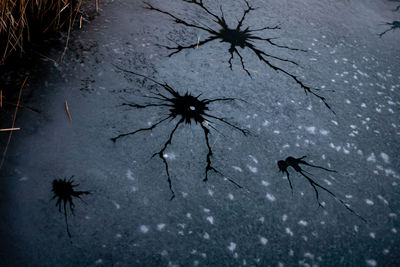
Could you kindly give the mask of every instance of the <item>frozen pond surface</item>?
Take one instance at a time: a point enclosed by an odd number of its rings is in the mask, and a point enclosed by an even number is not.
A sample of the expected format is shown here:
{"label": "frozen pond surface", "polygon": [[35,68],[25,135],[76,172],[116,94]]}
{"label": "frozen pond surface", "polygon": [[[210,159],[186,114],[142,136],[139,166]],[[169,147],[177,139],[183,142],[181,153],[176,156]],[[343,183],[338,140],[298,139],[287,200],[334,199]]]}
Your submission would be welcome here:
{"label": "frozen pond surface", "polygon": [[[35,93],[25,104],[40,110],[40,115],[21,109],[17,125],[24,130],[14,134],[1,175],[1,215],[2,265],[63,266],[240,266],[396,266],[400,265],[400,205],[399,194],[400,172],[400,96],[400,31],[390,31],[381,38],[377,35],[388,27],[381,23],[394,21],[400,14],[392,11],[397,4],[386,1],[359,0],[249,1],[250,10],[244,1],[204,1],[204,7],[178,0],[150,0],[151,10],[141,1],[115,1],[103,3],[100,16],[73,34],[63,65],[55,65],[50,61],[42,62],[41,78],[27,86]],[[70,178],[73,174],[79,190],[92,192],[73,199],[75,208],[73,217],[67,205],[69,227],[72,237],[68,237],[63,213],[59,213],[51,190],[53,179]],[[277,162],[290,156],[299,158],[305,155],[305,162],[337,172],[302,165],[302,174],[289,167],[292,192],[285,173],[279,172]],[[318,184],[320,208],[313,188],[307,176]],[[248,9],[240,32],[232,32]],[[63,106],[67,99],[72,118],[70,122]],[[251,39],[242,32],[248,27],[256,37]],[[141,131],[119,138],[113,143],[112,138],[141,129]],[[138,73],[151,78],[147,79],[126,71]],[[221,26],[222,16],[227,24],[225,29]],[[332,111],[321,101],[323,96]]]}

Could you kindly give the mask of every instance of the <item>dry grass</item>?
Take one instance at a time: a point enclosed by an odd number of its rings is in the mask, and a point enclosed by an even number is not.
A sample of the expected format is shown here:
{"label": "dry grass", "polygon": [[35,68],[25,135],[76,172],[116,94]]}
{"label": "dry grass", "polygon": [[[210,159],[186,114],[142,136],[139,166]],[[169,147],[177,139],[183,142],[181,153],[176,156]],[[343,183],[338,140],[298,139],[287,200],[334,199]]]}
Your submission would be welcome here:
{"label": "dry grass", "polygon": [[[18,95],[18,99],[12,122],[12,126],[8,129],[17,129],[15,126],[16,117],[17,117],[18,108],[20,104],[22,93],[22,91],[26,84],[28,80],[29,76],[27,75],[24,80],[20,87],[19,93]],[[14,130],[11,130],[8,137],[7,143],[0,161],[0,171],[4,163],[9,145],[10,143],[13,131]]]}
{"label": "dry grass", "polygon": [[9,55],[16,52],[20,53],[24,51],[24,45],[31,40],[34,34],[55,32],[64,29],[69,32],[80,10],[83,0],[0,0],[0,65],[4,62]]}

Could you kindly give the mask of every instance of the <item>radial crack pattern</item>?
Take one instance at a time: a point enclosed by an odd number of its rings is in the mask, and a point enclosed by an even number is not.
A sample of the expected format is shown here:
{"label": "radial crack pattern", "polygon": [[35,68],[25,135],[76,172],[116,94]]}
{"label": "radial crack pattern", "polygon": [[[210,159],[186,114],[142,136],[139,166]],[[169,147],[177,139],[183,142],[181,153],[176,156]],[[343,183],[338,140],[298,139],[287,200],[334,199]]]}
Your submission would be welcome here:
{"label": "radial crack pattern", "polygon": [[54,194],[53,199],[57,198],[56,206],[59,210],[60,213],[63,207],[66,226],[68,236],[71,238],[71,235],[69,229],[67,215],[67,204],[69,204],[70,210],[73,216],[74,214],[74,208],[73,197],[81,199],[80,195],[86,195],[91,193],[88,191],[75,191],[75,187],[79,186],[79,184],[74,184],[74,181],[71,179],[75,176],[71,176],[69,180],[63,179],[57,179],[53,180],[52,185],[52,191]]}
{"label": "radial crack pattern", "polygon": [[[121,134],[111,139],[114,142],[121,138],[145,131],[151,131],[159,125],[166,121],[172,122],[178,120],[171,131],[167,140],[160,151],[153,154],[153,157],[158,155],[164,163],[168,181],[169,188],[171,192],[171,200],[175,197],[168,163],[164,155],[165,151],[172,142],[173,137],[180,125],[191,124],[193,122],[200,125],[203,131],[206,145],[208,150],[206,161],[205,174],[203,181],[208,181],[208,172],[213,171],[220,174],[212,165],[211,158],[213,154],[212,147],[209,142],[210,128],[216,130],[212,123],[214,121],[218,121],[234,129],[239,131],[245,136],[250,133],[245,129],[238,127],[224,119],[208,113],[209,109],[208,105],[215,102],[235,101],[233,98],[200,99],[200,95],[196,97],[187,92],[183,96],[166,83],[161,83],[151,78],[116,66],[119,70],[148,79],[162,88],[166,93],[152,93],[152,96],[146,97],[158,101],[154,103],[137,104],[125,103],[122,105],[140,109],[155,107],[159,107],[168,109],[166,116],[150,126],[126,133]],[[230,179],[227,180],[240,187],[237,183]]]}
{"label": "radial crack pattern", "polygon": [[303,160],[306,156],[300,158],[288,157],[284,160],[278,160],[278,166],[280,171],[286,175],[293,195],[293,187],[291,182],[289,173],[287,169],[289,167],[291,167],[297,172],[304,176],[315,191],[317,201],[319,206],[323,207],[319,199],[319,193],[318,188],[323,190],[332,196],[344,206],[345,208],[365,222],[367,221],[352,209],[342,200],[337,197],[333,192],[316,182],[304,173],[308,173],[300,167],[300,164],[315,168],[321,169],[330,172],[336,172],[335,170],[331,170],[323,167],[311,164]]}
{"label": "radial crack pattern", "polygon": [[252,76],[246,67],[243,58],[238,49],[239,46],[242,49],[248,48],[256,55],[259,60],[274,70],[282,73],[294,81],[308,94],[309,93],[321,100],[328,109],[334,112],[324,97],[315,92],[319,89],[312,88],[303,83],[297,76],[278,66],[270,60],[281,62],[286,62],[294,65],[298,65],[295,61],[275,56],[264,51],[256,46],[255,41],[258,41],[273,47],[295,51],[300,51],[307,52],[305,50],[294,48],[276,43],[274,37],[265,38],[255,35],[256,32],[267,30],[279,30],[280,26],[265,27],[254,29],[244,26],[244,22],[248,14],[255,9],[245,0],[246,8],[237,23],[236,27],[230,27],[226,21],[221,6],[220,7],[221,15],[217,15],[204,5],[203,0],[181,0],[197,6],[209,15],[214,23],[218,25],[216,29],[187,21],[178,17],[170,12],[162,10],[146,2],[146,9],[153,10],[166,15],[173,19],[175,23],[207,32],[210,35],[204,40],[188,45],[165,46],[161,45],[160,46],[172,51],[169,56],[175,55],[183,50],[202,46],[215,40],[219,40],[221,42],[230,44],[228,51],[230,55],[228,62],[230,69],[232,69],[232,61],[235,54],[239,57],[242,68],[249,76]]}

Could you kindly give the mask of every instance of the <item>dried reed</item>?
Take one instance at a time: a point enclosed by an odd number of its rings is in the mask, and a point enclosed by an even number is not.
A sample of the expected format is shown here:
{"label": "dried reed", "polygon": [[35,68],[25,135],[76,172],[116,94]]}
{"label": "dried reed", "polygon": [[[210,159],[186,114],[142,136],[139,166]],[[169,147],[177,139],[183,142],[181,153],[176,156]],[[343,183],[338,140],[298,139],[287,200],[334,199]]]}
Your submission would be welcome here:
{"label": "dried reed", "polygon": [[0,64],[3,64],[8,56],[12,53],[24,51],[24,45],[37,35],[43,33],[56,32],[65,29],[69,32],[80,10],[83,0],[0,0]]}

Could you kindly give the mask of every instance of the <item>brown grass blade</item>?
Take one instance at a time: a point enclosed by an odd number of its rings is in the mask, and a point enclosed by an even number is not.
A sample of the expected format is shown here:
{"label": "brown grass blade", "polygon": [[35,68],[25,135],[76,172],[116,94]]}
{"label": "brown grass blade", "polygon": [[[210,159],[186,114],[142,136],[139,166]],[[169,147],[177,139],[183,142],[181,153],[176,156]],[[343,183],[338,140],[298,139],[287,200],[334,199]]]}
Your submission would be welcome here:
{"label": "brown grass blade", "polygon": [[20,128],[8,128],[4,129],[0,129],[0,132],[15,131],[20,130]]}
{"label": "brown grass blade", "polygon": [[65,105],[66,111],[71,122],[72,122],[72,118],[70,113],[69,108],[67,101],[65,101]]}
{"label": "brown grass blade", "polygon": [[[15,110],[14,114],[11,128],[16,128],[14,127],[19,106],[22,94],[22,91],[29,77],[29,75],[27,75],[24,80],[20,87],[17,104]],[[7,143],[5,148],[3,152],[2,158],[0,164],[0,171],[4,163],[6,155],[11,139],[13,131],[10,131]]]}

